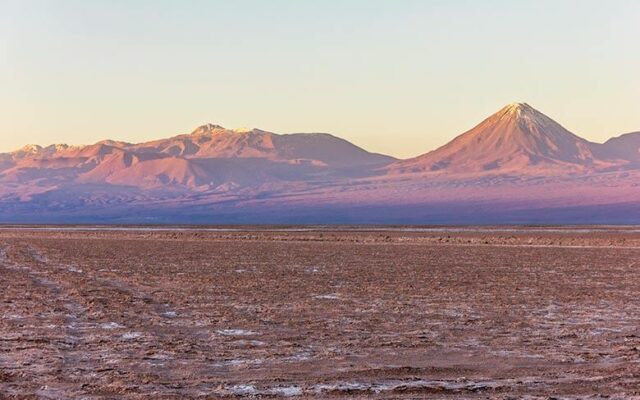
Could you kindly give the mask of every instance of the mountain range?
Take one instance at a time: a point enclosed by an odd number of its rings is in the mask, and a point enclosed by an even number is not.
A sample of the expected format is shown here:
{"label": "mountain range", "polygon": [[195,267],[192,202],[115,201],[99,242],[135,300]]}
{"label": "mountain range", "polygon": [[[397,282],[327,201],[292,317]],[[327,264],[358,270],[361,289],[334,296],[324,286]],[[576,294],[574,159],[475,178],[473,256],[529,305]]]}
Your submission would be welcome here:
{"label": "mountain range", "polygon": [[369,152],[345,140],[326,133],[278,134],[257,129],[234,130],[211,124],[202,125],[188,134],[138,144],[108,140],[86,146],[52,145],[45,147],[29,145],[10,153],[0,154],[0,222],[113,223],[392,223],[411,224],[434,223],[478,224],[518,223],[640,223],[640,132],[628,133],[601,143],[590,142],[572,133],[550,118],[525,103],[514,103],[508,105],[442,147],[414,158],[402,160]]}

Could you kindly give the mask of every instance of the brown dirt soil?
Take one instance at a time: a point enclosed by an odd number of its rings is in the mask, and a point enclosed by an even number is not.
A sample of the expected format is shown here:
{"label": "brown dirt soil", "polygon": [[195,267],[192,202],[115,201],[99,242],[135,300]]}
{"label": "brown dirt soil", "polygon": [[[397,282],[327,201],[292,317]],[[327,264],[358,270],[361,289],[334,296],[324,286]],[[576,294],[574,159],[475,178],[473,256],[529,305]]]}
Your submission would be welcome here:
{"label": "brown dirt soil", "polygon": [[640,232],[634,229],[553,229],[549,228],[416,230],[399,229],[345,229],[237,228],[219,231],[152,229],[127,230],[0,227],[0,398],[174,399],[243,397],[342,398],[531,398],[640,397]]}

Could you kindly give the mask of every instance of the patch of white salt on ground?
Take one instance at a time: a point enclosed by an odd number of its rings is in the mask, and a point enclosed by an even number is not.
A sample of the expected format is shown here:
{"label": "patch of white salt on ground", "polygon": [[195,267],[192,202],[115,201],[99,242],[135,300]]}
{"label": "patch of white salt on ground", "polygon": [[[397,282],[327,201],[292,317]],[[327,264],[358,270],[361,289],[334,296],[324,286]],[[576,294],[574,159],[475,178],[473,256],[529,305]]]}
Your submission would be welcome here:
{"label": "patch of white salt on ground", "polygon": [[493,389],[503,386],[499,383],[494,381],[475,382],[469,381],[438,381],[417,380],[413,381],[397,381],[375,382],[368,383],[360,382],[340,382],[332,384],[318,384],[313,387],[313,392],[320,394],[334,392],[362,392],[379,393],[397,391],[403,391],[409,389],[430,389],[441,390],[464,391],[473,391]]}
{"label": "patch of white salt on ground", "polygon": [[252,385],[240,384],[242,385],[236,385],[229,388],[229,390],[233,395],[238,396],[247,396],[254,395],[258,394],[258,390]]}
{"label": "patch of white salt on ground", "polygon": [[163,312],[161,315],[167,318],[173,318],[177,317],[177,313],[174,311],[165,311],[167,312]]}
{"label": "patch of white salt on ground", "polygon": [[267,343],[263,341],[255,340],[247,340],[241,339],[233,342],[234,345],[240,347],[248,346],[255,347],[265,346]]}
{"label": "patch of white salt on ground", "polygon": [[104,323],[100,325],[100,328],[109,330],[118,329],[124,328],[124,326],[118,323],[114,322],[110,322],[108,323]]}
{"label": "patch of white salt on ground", "polygon": [[142,337],[142,333],[138,332],[130,332],[123,334],[121,337],[122,340],[133,340]]}
{"label": "patch of white salt on ground", "polygon": [[339,295],[335,294],[325,294],[323,295],[317,295],[313,296],[314,299],[323,300],[339,300],[341,299]]}
{"label": "patch of white salt on ground", "polygon": [[229,360],[218,362],[211,365],[214,367],[237,367],[241,366],[260,365],[264,363],[264,360],[260,359],[232,359],[234,360]]}
{"label": "patch of white salt on ground", "polygon": [[233,396],[246,397],[260,396],[277,397],[290,397],[301,396],[303,393],[303,389],[299,386],[295,385],[287,386],[279,386],[262,389],[257,389],[254,385],[248,384],[239,384],[227,388],[224,392]]}
{"label": "patch of white salt on ground", "polygon": [[284,387],[276,387],[268,389],[265,393],[269,395],[275,396],[288,397],[292,397],[299,396],[303,394],[302,388],[298,386],[288,386]]}
{"label": "patch of white salt on ground", "polygon": [[17,320],[24,319],[25,317],[19,314],[3,314],[2,319],[11,320]]}
{"label": "patch of white salt on ground", "polygon": [[224,329],[220,330],[215,331],[220,335],[227,336],[251,336],[258,335],[258,333],[250,330],[238,329]]}

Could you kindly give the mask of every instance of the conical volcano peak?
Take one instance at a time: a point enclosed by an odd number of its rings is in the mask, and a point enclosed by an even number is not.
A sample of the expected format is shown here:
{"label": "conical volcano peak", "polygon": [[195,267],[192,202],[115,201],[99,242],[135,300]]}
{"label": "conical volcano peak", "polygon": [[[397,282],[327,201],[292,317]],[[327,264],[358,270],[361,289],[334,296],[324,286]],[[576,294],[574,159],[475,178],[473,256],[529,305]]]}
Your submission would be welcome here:
{"label": "conical volcano peak", "polygon": [[536,116],[544,117],[544,114],[534,108],[527,103],[523,103],[515,102],[507,105],[497,112],[496,114],[503,117],[518,118]]}
{"label": "conical volcano peak", "polygon": [[415,158],[398,162],[389,168],[393,171],[411,172],[440,171],[444,169],[455,172],[514,172],[533,171],[537,173],[552,168],[570,168],[577,169],[590,168],[594,162],[591,143],[575,135],[547,116],[527,104],[518,102],[506,105],[473,128],[437,150]]}
{"label": "conical volcano peak", "polygon": [[516,112],[531,111],[535,111],[535,109],[528,104],[526,103],[516,102],[514,102],[509,104],[504,107],[503,108],[504,111],[513,113]]}
{"label": "conical volcano peak", "polygon": [[552,125],[558,125],[553,120],[531,106],[527,103],[516,102],[507,105],[494,114],[487,120],[494,124],[498,121],[509,121],[518,124],[522,129],[529,130],[535,130],[535,127],[548,127]]}

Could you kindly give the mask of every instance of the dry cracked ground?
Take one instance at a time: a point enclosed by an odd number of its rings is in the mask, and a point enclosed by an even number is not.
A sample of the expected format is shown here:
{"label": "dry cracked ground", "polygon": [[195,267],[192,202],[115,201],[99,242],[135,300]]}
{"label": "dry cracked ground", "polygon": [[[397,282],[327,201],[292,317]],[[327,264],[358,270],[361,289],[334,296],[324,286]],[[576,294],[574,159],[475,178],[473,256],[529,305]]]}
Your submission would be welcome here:
{"label": "dry cracked ground", "polygon": [[252,229],[208,230],[64,228],[50,227],[0,227],[0,399],[106,399],[263,398],[554,398],[640,398],[640,231],[629,228],[592,229],[336,229]]}

